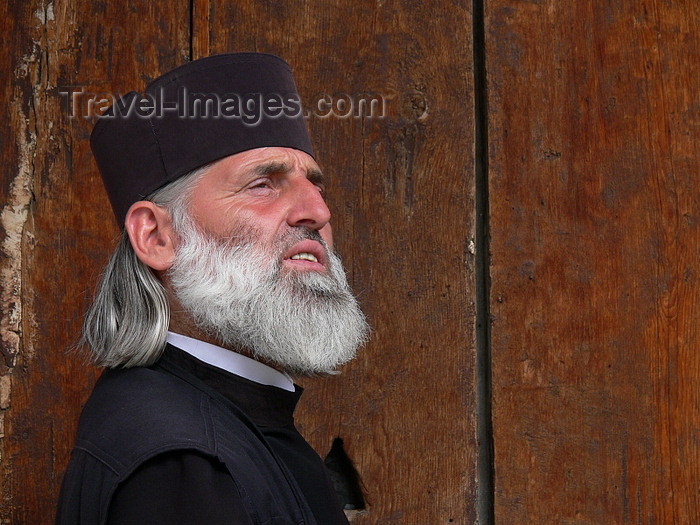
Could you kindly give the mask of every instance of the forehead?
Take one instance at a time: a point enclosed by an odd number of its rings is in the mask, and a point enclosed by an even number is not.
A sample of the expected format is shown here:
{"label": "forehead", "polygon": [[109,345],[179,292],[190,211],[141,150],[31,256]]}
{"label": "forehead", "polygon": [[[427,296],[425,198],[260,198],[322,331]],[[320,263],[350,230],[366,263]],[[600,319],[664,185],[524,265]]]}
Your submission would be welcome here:
{"label": "forehead", "polygon": [[245,177],[250,175],[263,174],[270,171],[294,171],[301,170],[309,173],[320,174],[320,168],[314,159],[306,153],[296,149],[276,147],[267,147],[250,150],[226,157],[212,164],[211,170],[229,178]]}

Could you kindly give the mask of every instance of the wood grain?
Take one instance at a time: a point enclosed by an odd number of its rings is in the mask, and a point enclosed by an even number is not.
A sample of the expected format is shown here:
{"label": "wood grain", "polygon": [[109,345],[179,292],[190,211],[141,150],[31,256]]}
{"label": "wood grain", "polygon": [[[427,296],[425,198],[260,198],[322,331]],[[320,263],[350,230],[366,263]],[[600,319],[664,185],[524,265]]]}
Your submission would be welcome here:
{"label": "wood grain", "polygon": [[698,216],[698,13],[695,2],[495,2],[487,2],[487,61],[489,86],[492,283],[493,420],[495,451],[495,514],[497,523],[648,524],[695,523],[700,515],[700,462],[697,433],[700,426],[699,285],[700,222]]}

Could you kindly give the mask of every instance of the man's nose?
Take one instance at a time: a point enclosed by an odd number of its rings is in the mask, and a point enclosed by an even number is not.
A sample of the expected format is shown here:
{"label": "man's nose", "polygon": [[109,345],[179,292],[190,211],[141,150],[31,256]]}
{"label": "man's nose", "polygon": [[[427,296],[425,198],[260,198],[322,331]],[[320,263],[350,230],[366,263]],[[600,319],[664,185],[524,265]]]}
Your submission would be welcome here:
{"label": "man's nose", "polygon": [[287,216],[287,221],[290,226],[302,226],[317,230],[321,229],[330,221],[331,213],[327,206],[319,188],[313,183],[304,177],[296,180],[291,185],[289,197],[289,208]]}

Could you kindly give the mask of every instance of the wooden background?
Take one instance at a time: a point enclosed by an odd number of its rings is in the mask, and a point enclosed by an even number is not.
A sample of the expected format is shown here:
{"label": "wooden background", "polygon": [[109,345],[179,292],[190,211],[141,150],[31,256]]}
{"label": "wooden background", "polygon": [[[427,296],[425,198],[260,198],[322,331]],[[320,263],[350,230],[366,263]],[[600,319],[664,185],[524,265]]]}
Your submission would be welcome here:
{"label": "wooden background", "polygon": [[495,453],[495,514],[499,523],[644,524],[692,524],[700,521],[700,289],[699,142],[700,103],[697,2],[487,2],[487,63],[489,67],[489,90],[493,418]]}
{"label": "wooden background", "polygon": [[[280,54],[292,64],[302,96],[308,102],[323,94],[374,92],[386,98],[386,118],[310,118],[308,122],[322,168],[330,177],[330,203],[338,248],[373,327],[373,340],[340,377],[304,382],[307,391],[299,413],[300,428],[322,456],[339,435],[360,473],[369,508],[355,523],[420,525],[490,523],[642,524],[693,523],[700,513],[700,368],[698,327],[700,232],[698,212],[698,16],[693,0],[616,2],[490,1],[485,4],[439,0],[424,6],[408,0],[275,2],[194,0],[103,2],[83,0],[10,0],[0,4],[0,96],[6,109],[1,128],[0,236],[0,524],[49,524],[80,409],[98,373],[68,351],[77,340],[83,311],[118,233],[87,145],[91,122],[68,117],[63,89],[116,93],[143,88],[153,77],[188,60],[220,52],[255,50]],[[491,316],[491,329],[476,319]]]}

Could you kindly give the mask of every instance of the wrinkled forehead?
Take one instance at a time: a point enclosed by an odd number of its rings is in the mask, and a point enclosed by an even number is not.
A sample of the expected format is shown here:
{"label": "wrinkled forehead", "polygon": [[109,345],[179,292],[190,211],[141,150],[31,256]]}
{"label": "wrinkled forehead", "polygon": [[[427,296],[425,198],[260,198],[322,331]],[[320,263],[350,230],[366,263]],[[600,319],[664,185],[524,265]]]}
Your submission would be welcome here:
{"label": "wrinkled forehead", "polygon": [[283,147],[262,147],[239,153],[232,155],[218,161],[239,170],[253,170],[262,172],[303,170],[310,172],[322,172],[314,158],[306,152],[291,148]]}

